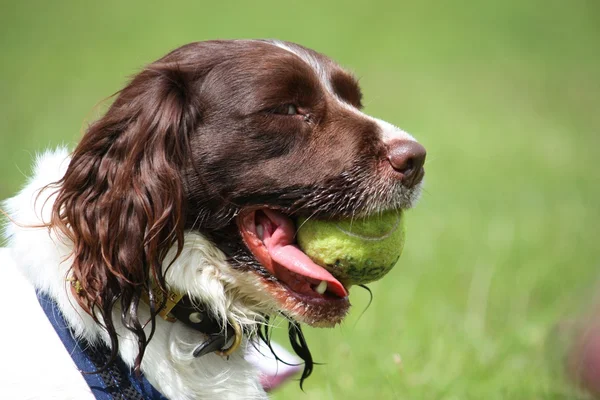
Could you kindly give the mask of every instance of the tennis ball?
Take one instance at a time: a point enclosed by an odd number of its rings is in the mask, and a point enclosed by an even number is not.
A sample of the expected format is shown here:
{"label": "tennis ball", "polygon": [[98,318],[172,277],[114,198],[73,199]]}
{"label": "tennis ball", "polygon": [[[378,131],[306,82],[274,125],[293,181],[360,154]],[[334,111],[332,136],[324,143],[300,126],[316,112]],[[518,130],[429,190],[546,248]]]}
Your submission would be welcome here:
{"label": "tennis ball", "polygon": [[330,220],[308,219],[298,219],[297,239],[299,247],[312,261],[328,270],[345,285],[363,284],[380,279],[392,269],[398,261],[404,247],[405,237],[404,217],[401,211],[393,210],[359,219]]}

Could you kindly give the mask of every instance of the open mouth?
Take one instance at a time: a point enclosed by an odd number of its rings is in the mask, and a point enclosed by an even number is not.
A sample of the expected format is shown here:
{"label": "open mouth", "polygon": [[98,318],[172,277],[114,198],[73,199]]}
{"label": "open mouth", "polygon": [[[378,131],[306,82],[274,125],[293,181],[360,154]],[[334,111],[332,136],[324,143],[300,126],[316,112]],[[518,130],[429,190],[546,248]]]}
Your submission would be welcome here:
{"label": "open mouth", "polygon": [[348,292],[344,285],[327,270],[313,262],[296,244],[296,225],[291,218],[276,210],[265,208],[253,210],[247,210],[238,217],[238,224],[242,237],[248,248],[265,269],[287,290],[289,294],[307,303],[335,302],[337,300],[342,300],[347,302]]}

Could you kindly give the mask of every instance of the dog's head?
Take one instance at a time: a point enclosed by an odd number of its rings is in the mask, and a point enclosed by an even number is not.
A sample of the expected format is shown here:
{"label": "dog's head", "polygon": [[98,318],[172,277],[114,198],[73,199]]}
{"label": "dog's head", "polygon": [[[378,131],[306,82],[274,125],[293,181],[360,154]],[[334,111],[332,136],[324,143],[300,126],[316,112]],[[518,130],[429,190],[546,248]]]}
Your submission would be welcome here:
{"label": "dog's head", "polygon": [[[248,306],[260,313],[280,312],[295,320],[319,326],[330,326],[341,321],[348,309],[347,289],[293,246],[296,217],[353,217],[394,209],[409,209],[419,194],[426,151],[411,136],[390,124],[363,114],[360,88],[354,76],[323,55],[295,44],[270,41],[214,41],[185,45],[145,68],[120,93],[104,117],[92,124],[74,153],[54,207],[53,223],[74,242],[73,275],[82,283],[85,305],[98,309],[108,320],[114,303],[120,301],[124,323],[143,334],[135,313],[141,297],[149,292],[152,280],[164,287],[177,282],[164,282],[165,259],[170,248],[182,252],[185,232],[198,232],[225,255],[232,279],[226,283],[233,294],[246,295],[249,289],[257,292]],[[314,288],[324,279],[329,289],[321,295]],[[170,260],[171,269],[178,266]]]}

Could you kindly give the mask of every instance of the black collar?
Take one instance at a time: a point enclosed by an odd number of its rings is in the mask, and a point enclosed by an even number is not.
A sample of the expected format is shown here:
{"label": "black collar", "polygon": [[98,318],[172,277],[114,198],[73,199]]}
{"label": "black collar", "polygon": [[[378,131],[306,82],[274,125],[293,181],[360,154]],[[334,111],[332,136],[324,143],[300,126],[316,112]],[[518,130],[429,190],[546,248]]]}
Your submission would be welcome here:
{"label": "black collar", "polygon": [[[228,321],[227,325],[224,329],[218,320],[202,306],[193,303],[187,294],[180,298],[170,310],[164,319],[173,318],[196,330],[205,334],[208,336],[207,340],[196,347],[193,352],[194,357],[199,357],[212,352],[217,352],[217,354],[224,356],[228,356],[236,350],[240,346],[243,333],[239,325],[234,321]],[[226,347],[229,341],[232,344]]]}
{"label": "black collar", "polygon": [[[154,283],[151,289],[155,304],[162,304],[162,308],[158,311],[158,316],[169,322],[181,321],[187,326],[208,336],[206,340],[198,345],[193,352],[194,357],[199,357],[214,352],[222,356],[227,357],[239,348],[242,340],[243,332],[239,324],[233,320],[228,320],[225,328],[204,306],[192,301],[188,295],[183,295],[170,291],[164,300],[164,292]],[[74,296],[80,296],[82,289],[80,284],[76,279],[70,278],[66,280],[71,283],[71,289]],[[146,294],[141,299],[150,306],[151,302]]]}

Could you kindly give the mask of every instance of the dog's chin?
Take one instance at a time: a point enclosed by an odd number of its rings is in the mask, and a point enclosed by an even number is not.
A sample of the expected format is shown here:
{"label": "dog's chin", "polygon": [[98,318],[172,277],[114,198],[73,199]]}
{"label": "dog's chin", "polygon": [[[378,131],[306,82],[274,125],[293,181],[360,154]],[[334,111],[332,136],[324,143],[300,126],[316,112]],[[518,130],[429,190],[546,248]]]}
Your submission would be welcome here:
{"label": "dog's chin", "polygon": [[295,321],[315,327],[332,327],[338,324],[344,319],[348,312],[350,307],[350,302],[348,296],[343,297],[323,296],[312,296],[300,293],[295,291],[284,283],[266,278],[257,274],[258,275],[265,293],[273,299],[274,305],[278,312]]}

